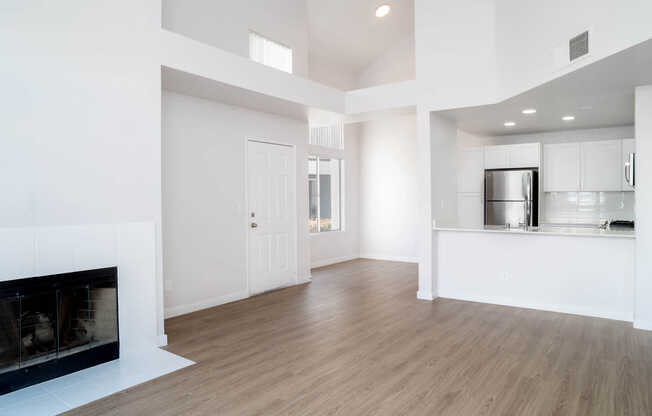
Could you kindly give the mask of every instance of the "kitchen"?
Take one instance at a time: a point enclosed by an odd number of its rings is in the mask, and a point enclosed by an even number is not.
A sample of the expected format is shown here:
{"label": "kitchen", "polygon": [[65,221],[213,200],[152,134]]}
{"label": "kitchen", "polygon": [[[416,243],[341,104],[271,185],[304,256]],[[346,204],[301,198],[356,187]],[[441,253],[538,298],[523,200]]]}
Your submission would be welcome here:
{"label": "kitchen", "polygon": [[636,158],[637,145],[641,139],[635,113],[637,86],[644,83],[634,71],[613,75],[613,63],[635,69],[635,57],[625,55],[603,61],[501,103],[431,113],[433,176],[433,263],[433,292],[440,297],[589,316],[633,322],[635,327],[647,327],[638,317],[636,261],[637,239],[636,172],[642,162]]}
{"label": "kitchen", "polygon": [[[459,160],[457,204],[459,222],[455,224],[435,224],[437,246],[439,295],[444,297],[577,314],[629,321],[633,321],[633,300],[635,235],[633,227],[635,192],[624,177],[625,167],[623,159],[628,159],[633,143],[631,139],[612,138],[607,140],[578,141],[544,144],[540,142],[463,148],[459,150]],[[521,172],[534,172],[534,204],[528,216],[527,209],[507,210],[505,214],[492,212],[492,202],[485,189],[493,183],[484,176],[507,173],[519,173],[519,186]],[[623,133],[632,127],[575,132],[595,136]],[[626,226],[613,225],[613,221],[628,221]],[[512,203],[522,207],[527,206],[527,201]],[[559,139],[563,133],[551,135]]]}

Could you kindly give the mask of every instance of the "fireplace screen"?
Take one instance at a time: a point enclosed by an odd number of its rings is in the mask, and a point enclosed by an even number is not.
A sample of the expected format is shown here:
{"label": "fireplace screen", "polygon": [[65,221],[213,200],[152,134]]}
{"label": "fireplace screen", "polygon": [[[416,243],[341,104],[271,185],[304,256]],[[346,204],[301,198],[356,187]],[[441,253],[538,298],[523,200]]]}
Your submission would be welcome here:
{"label": "fireplace screen", "polygon": [[[106,346],[111,346],[108,358],[117,358],[118,350],[117,278],[115,269],[103,269],[94,271],[18,280],[0,283],[0,393],[22,387],[30,369],[38,369],[43,374],[49,368],[54,371],[53,375],[41,376],[37,382],[78,370],[82,362],[87,362],[89,366],[108,361]],[[93,350],[100,351],[100,358],[91,355]],[[17,374],[22,381],[16,382]]]}

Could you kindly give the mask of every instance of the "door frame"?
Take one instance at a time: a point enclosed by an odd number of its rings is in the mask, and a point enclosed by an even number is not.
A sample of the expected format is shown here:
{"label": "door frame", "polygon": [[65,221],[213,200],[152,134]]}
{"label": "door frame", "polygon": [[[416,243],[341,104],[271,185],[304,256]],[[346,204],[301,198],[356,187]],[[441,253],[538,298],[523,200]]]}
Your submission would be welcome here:
{"label": "door frame", "polygon": [[293,184],[290,185],[294,187],[294,198],[291,233],[294,237],[293,249],[294,255],[294,281],[292,285],[284,287],[289,287],[298,284],[299,280],[298,230],[298,204],[297,185],[298,181],[297,156],[296,145],[290,143],[272,140],[265,138],[248,137],[244,137],[244,210],[245,248],[246,292],[248,297],[252,296],[251,290],[250,255],[249,251],[250,247],[250,227],[249,194],[249,150],[248,146],[250,142],[254,142],[271,145],[282,146],[290,148],[295,172]]}

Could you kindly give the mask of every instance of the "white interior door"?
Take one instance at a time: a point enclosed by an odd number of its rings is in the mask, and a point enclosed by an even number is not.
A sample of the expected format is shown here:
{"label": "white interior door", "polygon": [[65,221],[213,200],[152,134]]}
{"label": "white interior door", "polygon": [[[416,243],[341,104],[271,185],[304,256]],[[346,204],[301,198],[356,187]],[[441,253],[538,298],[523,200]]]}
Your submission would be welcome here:
{"label": "white interior door", "polygon": [[296,283],[297,268],[296,261],[296,190],[295,179],[296,165],[294,148],[289,146],[251,141],[247,141],[248,160],[248,252],[248,270],[250,294],[257,294]]}

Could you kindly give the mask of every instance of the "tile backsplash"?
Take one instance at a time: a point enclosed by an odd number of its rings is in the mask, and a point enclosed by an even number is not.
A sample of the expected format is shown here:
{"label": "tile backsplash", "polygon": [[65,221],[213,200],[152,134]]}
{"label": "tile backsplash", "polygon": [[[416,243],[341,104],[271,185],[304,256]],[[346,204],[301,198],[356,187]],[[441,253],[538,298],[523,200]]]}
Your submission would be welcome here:
{"label": "tile backsplash", "polygon": [[544,194],[543,203],[543,223],[554,224],[598,224],[601,219],[612,220],[635,220],[635,192],[550,192]]}

